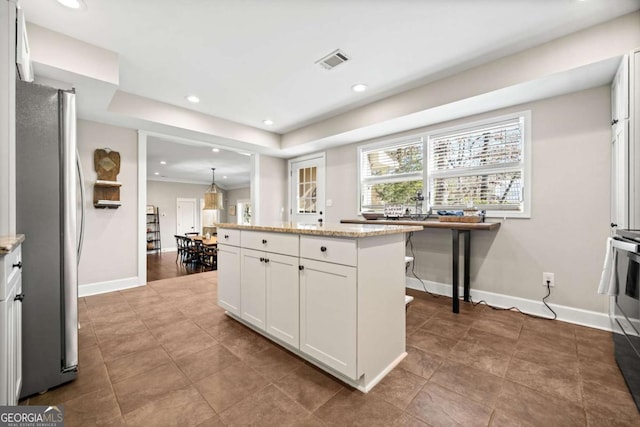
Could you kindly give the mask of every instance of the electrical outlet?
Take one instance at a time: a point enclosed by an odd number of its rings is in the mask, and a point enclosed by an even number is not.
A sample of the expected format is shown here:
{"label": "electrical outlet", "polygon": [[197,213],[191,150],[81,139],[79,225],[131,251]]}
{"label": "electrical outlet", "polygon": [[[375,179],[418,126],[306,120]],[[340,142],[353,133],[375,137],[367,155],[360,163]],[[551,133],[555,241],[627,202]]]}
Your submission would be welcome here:
{"label": "electrical outlet", "polygon": [[543,272],[543,286],[547,287],[547,282],[549,282],[549,286],[553,287],[555,286],[555,282],[554,273],[548,272]]}

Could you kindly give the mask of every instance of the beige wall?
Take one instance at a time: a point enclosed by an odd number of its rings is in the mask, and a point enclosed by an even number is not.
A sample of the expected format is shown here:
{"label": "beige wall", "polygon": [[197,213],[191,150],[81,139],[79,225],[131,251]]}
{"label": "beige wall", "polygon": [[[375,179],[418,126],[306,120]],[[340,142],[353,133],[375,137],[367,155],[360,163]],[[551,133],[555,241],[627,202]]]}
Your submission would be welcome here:
{"label": "beige wall", "polygon": [[243,187],[245,188],[232,189],[227,192],[227,200],[226,204],[227,210],[227,222],[236,223],[237,221],[237,217],[240,213],[237,212],[236,215],[228,215],[230,205],[231,206],[235,206],[239,200],[250,200],[250,187]]}
{"label": "beige wall", "polygon": [[259,223],[266,224],[275,222],[279,222],[287,218],[286,211],[288,202],[287,199],[287,161],[284,159],[272,157],[264,155],[259,155],[258,176],[259,174],[257,194],[259,198],[258,211],[258,222],[253,221],[252,223]]}
{"label": "beige wall", "polygon": [[[197,200],[198,219],[200,215],[200,204],[209,185],[199,184],[189,184],[172,182],[154,181],[147,181],[147,205],[153,205],[159,207],[160,217],[161,243],[163,249],[168,249],[176,247],[175,237],[177,228],[177,198],[192,198]],[[219,212],[222,221],[226,221],[226,209]],[[226,208],[227,195],[223,190]]]}
{"label": "beige wall", "polygon": [[[474,232],[472,237],[471,288],[539,301],[547,291],[542,285],[542,272],[554,272],[556,285],[548,302],[599,312],[608,312],[607,299],[596,294],[604,255],[605,241],[609,234],[610,166],[610,129],[608,121],[610,110],[609,86],[605,86],[419,129],[405,134],[451,126],[516,111],[532,110],[532,219],[507,219],[497,232]],[[333,206],[327,208],[327,222],[336,222],[343,218],[354,218],[357,212],[356,162],[356,144],[327,150],[327,199],[333,199]],[[451,235],[447,230],[428,230],[415,233],[416,272],[422,279],[443,283],[451,283]]]}
{"label": "beige wall", "polygon": [[[85,179],[85,190],[86,228],[81,260],[78,267],[79,285],[91,284],[128,278],[137,277],[137,200],[138,196],[137,181],[138,166],[137,149],[137,134],[135,130],[121,128],[84,120],[77,120],[77,133],[78,149]],[[97,178],[93,162],[93,154],[96,149],[107,147],[120,153],[121,161],[120,173],[117,178],[122,184],[120,192],[122,206],[117,209],[97,209],[93,207],[93,185]]]}

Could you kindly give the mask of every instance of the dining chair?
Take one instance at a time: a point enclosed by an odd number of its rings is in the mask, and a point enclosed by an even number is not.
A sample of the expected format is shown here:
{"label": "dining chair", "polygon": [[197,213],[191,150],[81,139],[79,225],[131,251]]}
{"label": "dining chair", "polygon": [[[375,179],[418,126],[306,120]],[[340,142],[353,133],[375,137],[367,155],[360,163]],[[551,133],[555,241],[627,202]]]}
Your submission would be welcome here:
{"label": "dining chair", "polygon": [[185,245],[184,241],[184,237],[179,235],[174,235],[176,242],[177,253],[176,258],[176,263],[178,260],[178,258],[181,258],[181,261],[184,257]]}
{"label": "dining chair", "polygon": [[189,263],[200,264],[203,245],[201,240],[193,240],[185,237],[185,241],[187,241],[186,258],[185,263]]}
{"label": "dining chair", "polygon": [[202,249],[201,262],[205,269],[217,270],[217,248],[214,246],[209,246],[203,245]]}

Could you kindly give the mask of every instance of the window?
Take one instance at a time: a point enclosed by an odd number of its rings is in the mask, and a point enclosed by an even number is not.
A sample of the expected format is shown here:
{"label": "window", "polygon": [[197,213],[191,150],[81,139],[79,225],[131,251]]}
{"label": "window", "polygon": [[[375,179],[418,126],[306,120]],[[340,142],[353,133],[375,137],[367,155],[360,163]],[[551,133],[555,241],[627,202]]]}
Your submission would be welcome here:
{"label": "window", "polygon": [[316,213],[316,203],[317,181],[317,166],[310,166],[312,167],[300,168],[298,171],[298,184],[297,205],[296,209],[297,213]]}
{"label": "window", "polygon": [[385,204],[404,204],[413,211],[417,192],[422,191],[429,196],[423,209],[462,209],[470,205],[487,211],[488,216],[528,217],[530,213],[529,146],[529,132],[530,112],[525,112],[425,134],[400,143],[391,141],[360,147],[360,211],[382,212]]}
{"label": "window", "polygon": [[409,204],[417,191],[421,191],[423,187],[423,150],[424,146],[422,138],[415,138],[411,140],[376,146],[369,146],[360,148],[360,210],[382,212],[385,204]]}

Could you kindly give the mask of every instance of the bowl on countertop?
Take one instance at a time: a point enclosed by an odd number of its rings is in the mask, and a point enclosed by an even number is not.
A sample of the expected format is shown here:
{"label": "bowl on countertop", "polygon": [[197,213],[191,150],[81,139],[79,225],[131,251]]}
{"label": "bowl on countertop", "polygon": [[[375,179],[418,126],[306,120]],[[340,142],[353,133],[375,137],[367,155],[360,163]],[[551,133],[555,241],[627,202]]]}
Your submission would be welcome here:
{"label": "bowl on countertop", "polygon": [[362,215],[365,219],[370,220],[374,220],[378,219],[382,217],[382,214],[378,213],[362,213]]}

